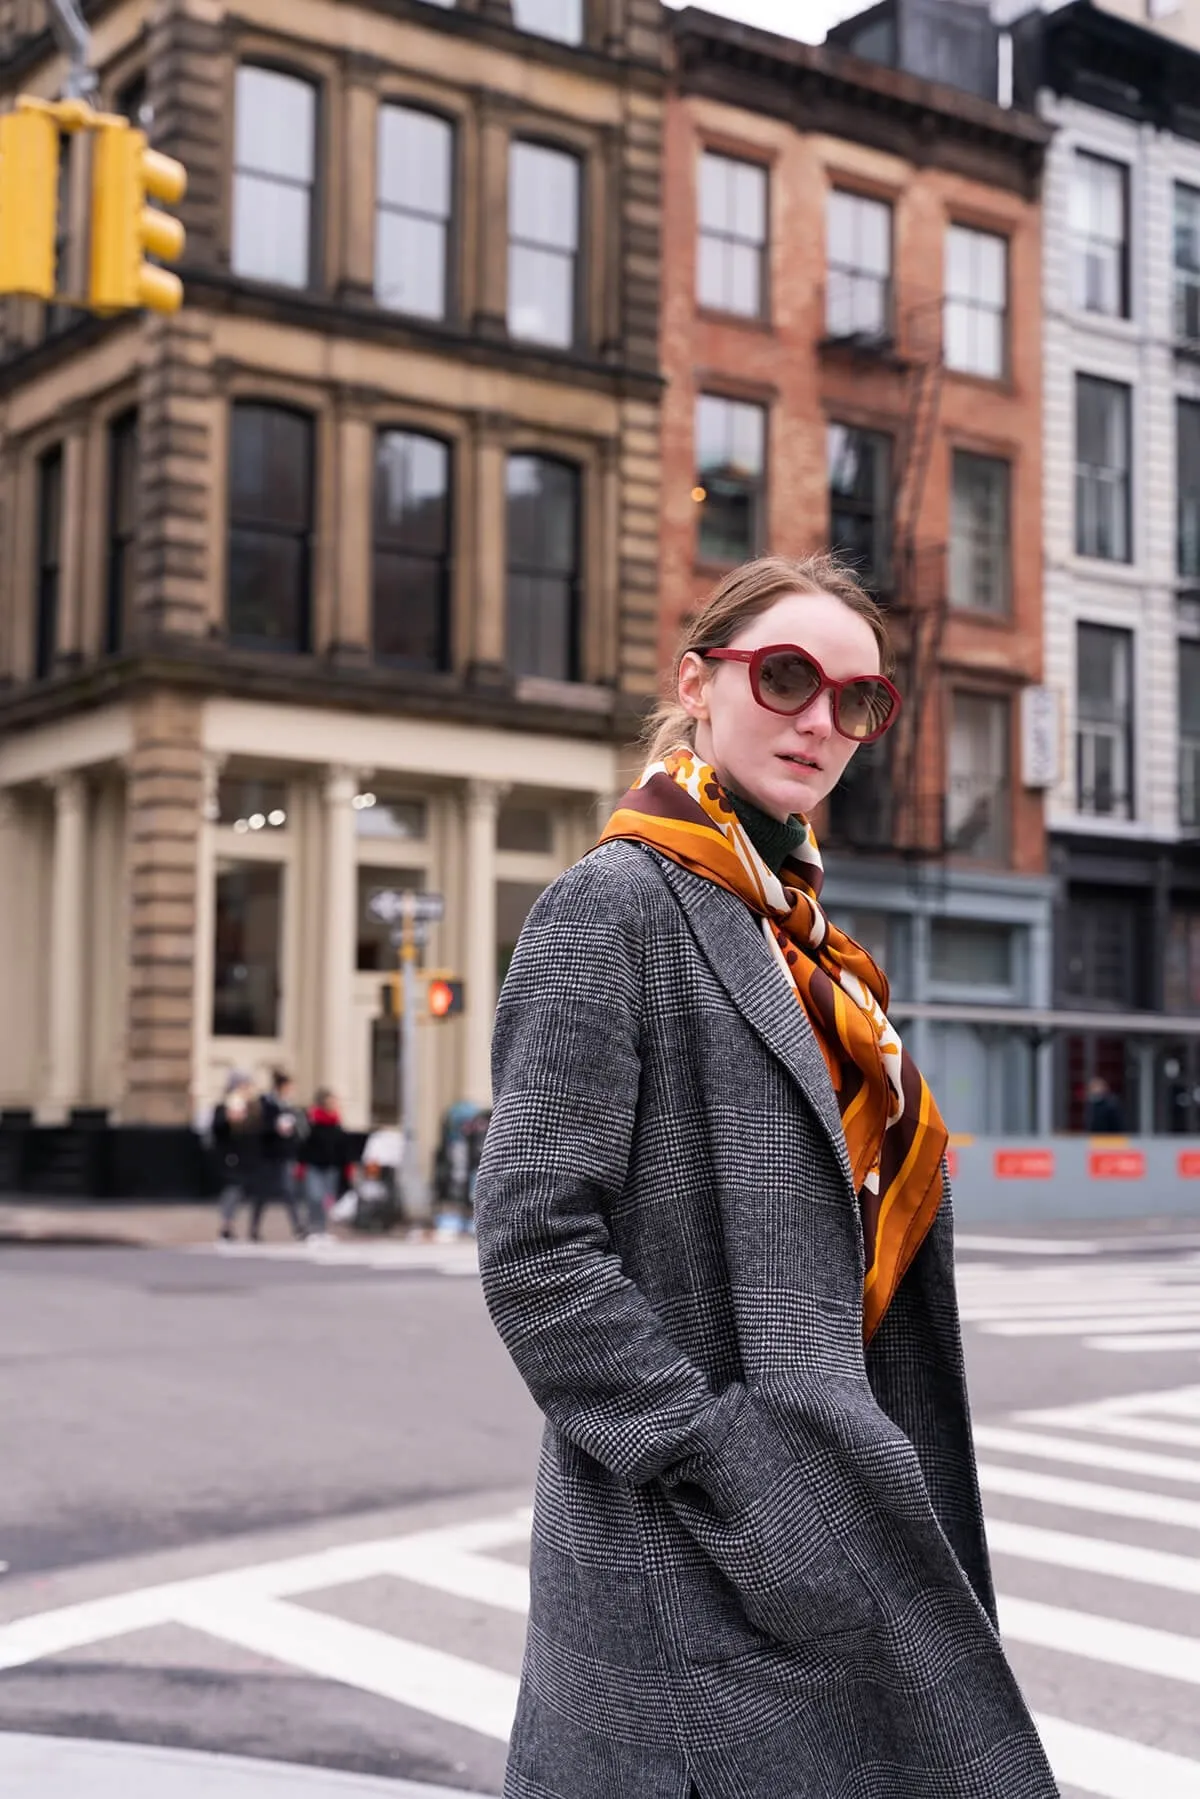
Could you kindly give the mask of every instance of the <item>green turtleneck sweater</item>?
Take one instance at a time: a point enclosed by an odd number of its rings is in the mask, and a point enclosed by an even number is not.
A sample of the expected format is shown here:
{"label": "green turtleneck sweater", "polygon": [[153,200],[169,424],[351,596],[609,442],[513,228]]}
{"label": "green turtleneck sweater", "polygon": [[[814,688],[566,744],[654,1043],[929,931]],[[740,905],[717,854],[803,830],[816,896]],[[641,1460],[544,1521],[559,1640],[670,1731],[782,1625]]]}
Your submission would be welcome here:
{"label": "green turtleneck sweater", "polygon": [[739,794],[727,788],[726,793],[735,812],[756,850],[773,873],[778,874],[784,862],[805,840],[806,827],[794,814],[782,822],[764,812]]}

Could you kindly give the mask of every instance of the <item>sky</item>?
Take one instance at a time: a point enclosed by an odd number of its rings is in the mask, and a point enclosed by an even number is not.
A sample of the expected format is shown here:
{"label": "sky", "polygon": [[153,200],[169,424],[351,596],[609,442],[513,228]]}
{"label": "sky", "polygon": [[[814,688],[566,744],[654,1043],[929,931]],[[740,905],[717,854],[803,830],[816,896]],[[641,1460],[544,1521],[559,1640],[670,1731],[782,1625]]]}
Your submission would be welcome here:
{"label": "sky", "polygon": [[[829,26],[866,8],[871,0],[694,0],[702,9],[810,42],[821,42]],[[670,5],[684,5],[688,0],[667,0]]]}

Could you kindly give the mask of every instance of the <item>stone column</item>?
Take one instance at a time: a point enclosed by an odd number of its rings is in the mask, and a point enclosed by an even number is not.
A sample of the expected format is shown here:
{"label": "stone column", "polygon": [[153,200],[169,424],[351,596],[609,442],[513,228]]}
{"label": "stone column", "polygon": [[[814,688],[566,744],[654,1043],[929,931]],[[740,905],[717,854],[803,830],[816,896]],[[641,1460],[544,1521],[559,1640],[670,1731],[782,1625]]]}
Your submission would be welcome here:
{"label": "stone column", "polygon": [[343,199],[339,253],[339,298],[371,299],[374,295],[377,176],[377,136],[378,104],[376,88],[381,64],[374,58],[355,51],[348,53],[345,64],[345,152],[342,187]]}
{"label": "stone column", "polygon": [[470,677],[475,686],[506,687],[511,683],[506,667],[507,606],[505,576],[506,548],[505,444],[508,420],[500,414],[480,413],[473,417],[474,471],[473,487],[475,503],[472,536],[473,636],[470,655]]}
{"label": "stone column", "polygon": [[87,436],[85,423],[77,416],[72,418],[64,443],[63,456],[59,596],[55,666],[72,665],[80,660],[82,652],[84,561],[84,540],[88,521],[85,509],[86,493]]}
{"label": "stone column", "polygon": [[84,944],[86,912],[85,875],[87,816],[87,791],[83,776],[74,771],[59,775],[53,780],[54,806],[53,864],[50,901],[48,1070],[46,1088],[48,1102],[56,1118],[65,1118],[82,1097],[85,988]]}
{"label": "stone column", "polygon": [[323,846],[324,926],[323,1000],[320,1055],[321,1083],[330,1086],[343,1101],[350,1091],[353,1057],[352,1043],[356,928],[356,864],[353,798],[358,789],[358,773],[340,765],[327,768],[323,788],[324,816]]}
{"label": "stone column", "polygon": [[372,612],[371,595],[372,561],[371,534],[373,479],[373,430],[365,412],[349,396],[341,395],[336,418],[336,530],[334,550],[333,605],[328,651],[334,661],[359,664],[369,656],[372,636]]}
{"label": "stone column", "polygon": [[[508,245],[508,163],[511,134],[509,109],[501,98],[486,94],[480,108],[480,210],[473,332],[494,339],[507,337]],[[489,0],[489,4],[501,4],[504,0]]]}
{"label": "stone column", "polygon": [[200,817],[196,844],[194,989],[192,1022],[193,1066],[191,1089],[191,1114],[194,1119],[206,1102],[209,1073],[208,1066],[213,1002],[216,862],[214,831],[219,815],[218,792],[220,777],[226,758],[213,752],[205,752],[202,760]]}
{"label": "stone column", "polygon": [[496,826],[499,807],[506,789],[503,785],[485,781],[469,781],[464,795],[464,841],[466,928],[466,950],[464,960],[466,1049],[463,1097],[485,1106],[491,1103],[490,1051],[496,1000],[497,910],[496,899]]}

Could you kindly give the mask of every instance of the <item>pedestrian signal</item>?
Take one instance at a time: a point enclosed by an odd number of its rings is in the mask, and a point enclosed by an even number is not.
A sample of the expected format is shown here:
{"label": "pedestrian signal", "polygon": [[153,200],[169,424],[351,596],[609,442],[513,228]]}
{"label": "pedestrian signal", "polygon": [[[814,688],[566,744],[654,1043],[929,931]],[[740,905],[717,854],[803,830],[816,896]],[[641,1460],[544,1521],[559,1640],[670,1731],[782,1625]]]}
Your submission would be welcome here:
{"label": "pedestrian signal", "polygon": [[25,294],[49,301],[55,290],[59,151],[59,128],[50,110],[23,106],[0,117],[0,294]]}
{"label": "pedestrian signal", "polygon": [[147,254],[173,262],[181,256],[186,238],[181,222],[145,204],[148,197],[176,205],[186,192],[187,178],[183,164],[147,147],[146,134],[117,116],[105,116],[97,126],[92,179],[92,243],[89,306],[101,312],[144,307],[163,313],[178,311],[184,294],[179,276],[145,261]]}
{"label": "pedestrian signal", "polygon": [[430,979],[428,986],[428,1010],[431,1018],[440,1019],[460,1014],[463,1009],[463,984],[461,980],[439,978]]}

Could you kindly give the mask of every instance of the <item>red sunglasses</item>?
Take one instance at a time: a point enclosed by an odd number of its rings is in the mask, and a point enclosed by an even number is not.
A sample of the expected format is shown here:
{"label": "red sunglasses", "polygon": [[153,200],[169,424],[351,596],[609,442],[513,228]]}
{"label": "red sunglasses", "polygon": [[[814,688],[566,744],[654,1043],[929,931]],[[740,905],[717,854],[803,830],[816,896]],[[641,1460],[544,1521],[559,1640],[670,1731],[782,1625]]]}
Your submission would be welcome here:
{"label": "red sunglasses", "polygon": [[720,648],[695,652],[703,659],[747,663],[753,699],[763,708],[788,717],[802,713],[827,690],[833,695],[832,716],[836,731],[859,744],[874,741],[884,734],[897,719],[902,697],[894,685],[884,676],[858,676],[839,681],[827,677],[817,659],[794,645],[770,645],[752,651]]}

